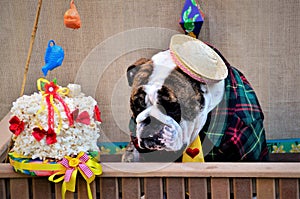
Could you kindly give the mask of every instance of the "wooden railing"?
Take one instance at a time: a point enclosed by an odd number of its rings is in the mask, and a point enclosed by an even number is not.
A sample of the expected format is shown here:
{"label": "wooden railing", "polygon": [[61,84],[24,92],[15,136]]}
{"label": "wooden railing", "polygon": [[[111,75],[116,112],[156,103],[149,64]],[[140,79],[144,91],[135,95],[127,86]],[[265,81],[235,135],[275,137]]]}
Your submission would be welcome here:
{"label": "wooden railing", "polygon": [[[230,198],[239,199],[252,199],[253,197],[259,199],[270,199],[274,198],[287,199],[299,199],[300,163],[102,163],[103,169],[103,174],[97,178],[91,185],[91,187],[94,199],[98,198],[103,199],[132,199],[144,197],[146,199],[152,198],[155,199],[163,198],[174,199],[188,198],[193,199],[197,198],[210,199],[226,199]],[[0,164],[0,199],[26,199],[31,198],[36,199],[61,198],[61,184],[50,183],[47,178],[41,177],[32,177],[14,172],[9,164]],[[68,192],[65,198],[87,198],[87,194],[86,183],[83,178],[78,177],[75,193]]]}
{"label": "wooden railing", "polygon": [[[103,174],[97,178],[91,185],[92,193],[94,199],[138,199],[142,198],[149,199],[178,199],[188,198],[191,199],[226,199],[230,198],[239,199],[250,199],[254,198],[261,199],[299,199],[299,190],[300,168],[300,154],[270,154],[270,160],[276,162],[261,163],[121,163],[110,161],[121,161],[121,156],[108,156],[102,155],[101,158],[103,169]],[[61,183],[56,184],[49,182],[46,177],[33,177],[26,175],[15,173],[9,164],[0,163],[0,195],[0,199],[56,199],[61,198]],[[4,160],[7,154],[7,146],[10,140],[11,135],[8,130],[8,121],[10,117],[9,113],[0,123],[0,162]],[[87,199],[87,189],[85,179],[78,177],[75,193],[67,192],[66,199]],[[277,162],[278,161],[288,161],[286,162]]]}

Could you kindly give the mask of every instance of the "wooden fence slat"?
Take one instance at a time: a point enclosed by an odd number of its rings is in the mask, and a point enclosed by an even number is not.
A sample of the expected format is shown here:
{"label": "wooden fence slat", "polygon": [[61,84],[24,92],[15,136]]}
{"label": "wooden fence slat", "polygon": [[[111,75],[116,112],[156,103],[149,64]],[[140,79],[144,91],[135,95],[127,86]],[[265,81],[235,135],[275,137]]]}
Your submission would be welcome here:
{"label": "wooden fence slat", "polygon": [[32,189],[33,199],[51,199],[51,185],[47,178],[33,178],[32,181]]}
{"label": "wooden fence slat", "polygon": [[256,181],[256,187],[257,195],[257,199],[267,199],[265,198],[271,199],[276,198],[275,181],[275,179],[263,178],[258,178]]}
{"label": "wooden fence slat", "polygon": [[110,177],[108,178],[99,178],[100,180],[100,198],[103,199],[109,198],[112,199],[119,199],[119,194],[118,179],[116,178]]}
{"label": "wooden fence slat", "polygon": [[167,198],[176,198],[180,199],[180,198],[184,199],[185,197],[185,191],[184,178],[172,177],[168,177],[166,180],[166,186]]}
{"label": "wooden fence slat", "polygon": [[[60,183],[55,183],[55,199],[61,199],[62,197],[61,186],[62,188],[62,182]],[[65,195],[65,199],[74,199],[75,194],[72,192],[67,191]]]}
{"label": "wooden fence slat", "polygon": [[90,183],[90,187],[92,192],[93,199],[94,197],[96,199],[97,197],[97,187],[96,180],[94,180],[94,181]]}
{"label": "wooden fence slat", "polygon": [[6,197],[6,188],[5,179],[0,179],[0,198],[5,199]]}
{"label": "wooden fence slat", "polygon": [[229,199],[230,197],[230,186],[229,179],[227,178],[211,178],[211,193],[212,199]]}
{"label": "wooden fence slat", "polygon": [[12,199],[28,199],[30,198],[29,191],[29,187],[28,178],[21,178],[19,179],[10,179],[10,194]]}
{"label": "wooden fence slat", "polygon": [[163,183],[162,178],[155,177],[151,178],[151,177],[149,178],[145,178],[144,181],[144,185],[145,199],[162,199],[163,197]]}
{"label": "wooden fence slat", "polygon": [[55,198],[57,199],[61,199],[62,198],[61,195],[61,184],[63,183],[55,183]]}
{"label": "wooden fence slat", "polygon": [[190,199],[207,199],[207,179],[205,178],[188,178],[188,194]]}
{"label": "wooden fence slat", "polygon": [[250,178],[234,178],[233,181],[233,188],[234,198],[237,199],[252,199],[253,195],[252,184],[252,179]]}
{"label": "wooden fence slat", "polygon": [[299,180],[297,179],[279,179],[279,190],[280,198],[285,199],[283,198],[294,199],[299,199]]}
{"label": "wooden fence slat", "polygon": [[[87,182],[83,179],[85,178],[80,177],[79,179],[78,177],[77,185],[78,199],[86,199],[88,196],[87,186]],[[95,181],[94,181],[90,183],[90,187],[93,198],[96,198],[96,185]]]}
{"label": "wooden fence slat", "polygon": [[140,179],[135,177],[124,177],[126,178],[122,178],[122,199],[127,199],[140,198],[141,196],[140,183]]}

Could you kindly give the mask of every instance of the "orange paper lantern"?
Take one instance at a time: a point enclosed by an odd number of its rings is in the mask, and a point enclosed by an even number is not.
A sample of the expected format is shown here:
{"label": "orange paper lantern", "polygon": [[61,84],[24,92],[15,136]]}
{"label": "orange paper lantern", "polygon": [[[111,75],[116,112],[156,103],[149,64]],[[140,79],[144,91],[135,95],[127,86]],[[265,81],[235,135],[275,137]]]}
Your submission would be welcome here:
{"label": "orange paper lantern", "polygon": [[71,0],[70,5],[70,9],[67,10],[64,15],[64,23],[66,27],[74,29],[77,29],[81,27],[81,22],[80,17],[73,0]]}

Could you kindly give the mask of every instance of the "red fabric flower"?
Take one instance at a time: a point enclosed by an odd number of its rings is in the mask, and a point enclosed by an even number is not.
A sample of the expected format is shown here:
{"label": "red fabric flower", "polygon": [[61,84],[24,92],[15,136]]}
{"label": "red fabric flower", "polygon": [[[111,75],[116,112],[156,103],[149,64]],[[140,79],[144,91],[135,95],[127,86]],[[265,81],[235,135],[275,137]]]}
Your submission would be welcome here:
{"label": "red fabric flower", "polygon": [[42,140],[46,135],[46,143],[49,145],[53,144],[57,142],[56,138],[56,134],[52,128],[48,129],[48,131],[47,131],[43,129],[38,128],[40,127],[36,127],[35,129],[34,127],[32,134],[35,138],[38,141]]}
{"label": "red fabric flower", "polygon": [[37,127],[35,129],[34,127],[32,134],[35,138],[38,142],[39,141],[42,140],[47,133],[44,129],[39,129],[41,128]]}
{"label": "red fabric flower", "polygon": [[101,115],[101,113],[98,106],[96,105],[95,104],[94,111],[94,117],[96,121],[102,122]]}
{"label": "red fabric flower", "polygon": [[74,121],[78,122],[79,123],[85,124],[86,125],[90,125],[90,117],[87,111],[82,111],[84,112],[79,113],[79,109],[75,109],[71,114],[72,117]]}
{"label": "red fabric flower", "polygon": [[17,116],[13,116],[9,121],[10,124],[9,129],[11,132],[17,136],[23,131],[25,126],[24,122],[20,120]]}
{"label": "red fabric flower", "polygon": [[48,129],[48,131],[46,137],[46,143],[49,145],[53,144],[57,142],[56,138],[56,134],[54,130],[52,129]]}
{"label": "red fabric flower", "polygon": [[54,82],[50,82],[46,84],[45,85],[45,93],[48,94],[52,94],[52,95],[56,94],[56,93],[59,88]]}

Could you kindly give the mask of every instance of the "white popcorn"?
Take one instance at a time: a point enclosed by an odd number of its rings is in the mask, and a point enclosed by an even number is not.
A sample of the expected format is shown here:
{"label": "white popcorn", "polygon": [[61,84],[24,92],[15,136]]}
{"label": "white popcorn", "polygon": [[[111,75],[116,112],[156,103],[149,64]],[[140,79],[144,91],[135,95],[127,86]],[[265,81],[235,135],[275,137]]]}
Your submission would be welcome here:
{"label": "white popcorn", "polygon": [[[47,146],[46,139],[46,135],[42,140],[37,141],[32,134],[33,129],[40,126],[45,130],[48,130],[48,114],[47,105],[41,93],[35,93],[29,96],[24,95],[13,102],[13,106],[11,109],[12,114],[16,116],[25,123],[25,128],[23,132],[21,132],[19,136],[14,136],[15,141],[13,149],[16,153],[27,156],[31,156],[33,159],[37,158],[41,159],[52,158],[59,160],[66,156],[77,155],[79,152],[98,151],[97,140],[99,137],[99,122],[94,120],[94,108],[97,103],[92,97],[87,97],[82,93],[79,85],[72,84],[68,86],[72,95],[69,93],[68,97],[62,96],[63,99],[72,113],[75,109],[79,109],[79,114],[86,110],[90,117],[90,125],[83,124],[79,122],[76,122],[76,117],[73,126],[69,126],[69,121],[63,106],[59,101],[55,100],[55,105],[60,114],[60,118],[54,110],[54,123],[55,131],[57,134],[57,142]],[[58,129],[59,119],[61,119],[62,124],[59,134]],[[38,113],[41,108],[42,103],[46,108]]]}
{"label": "white popcorn", "polygon": [[68,84],[68,86],[67,86],[69,89],[69,96],[71,97],[75,97],[80,95],[81,93],[81,86],[76,84]]}

